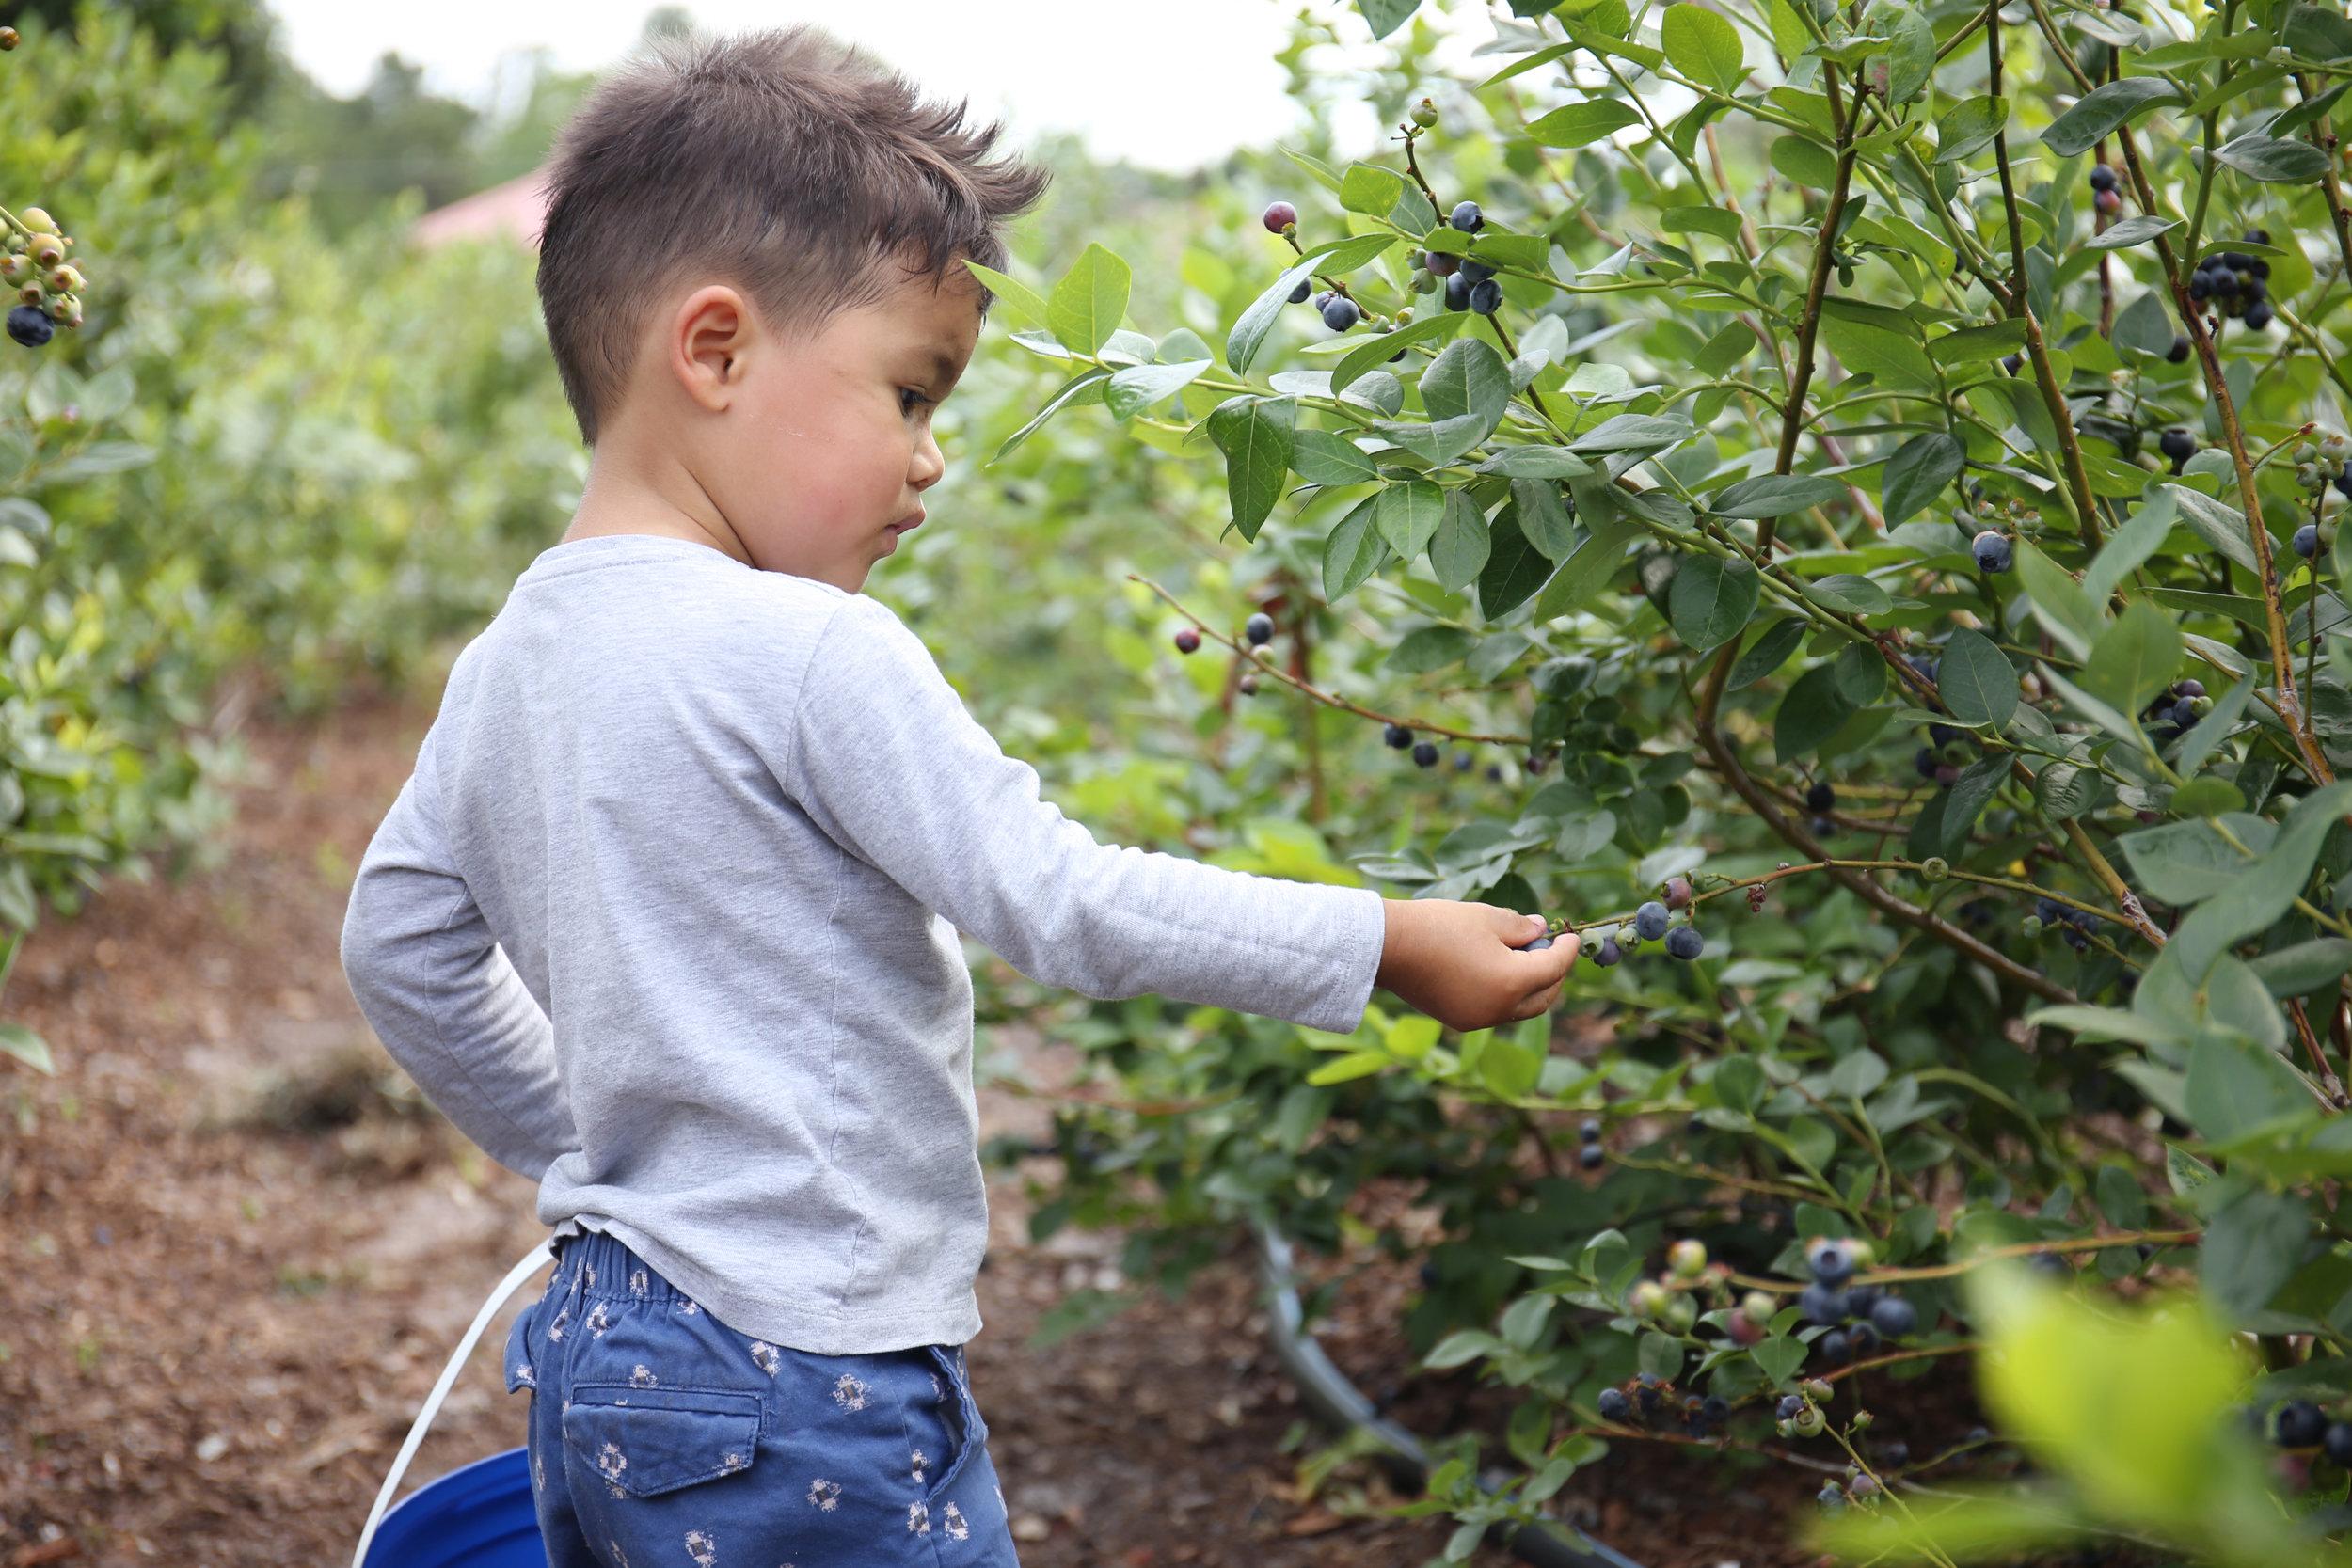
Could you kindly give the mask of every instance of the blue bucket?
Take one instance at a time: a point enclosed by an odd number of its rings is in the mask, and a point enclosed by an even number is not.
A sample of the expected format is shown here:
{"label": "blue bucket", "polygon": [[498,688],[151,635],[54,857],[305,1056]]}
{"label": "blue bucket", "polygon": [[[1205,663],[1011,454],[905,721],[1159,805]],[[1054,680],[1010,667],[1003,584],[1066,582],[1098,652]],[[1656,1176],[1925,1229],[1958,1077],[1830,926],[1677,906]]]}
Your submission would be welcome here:
{"label": "blue bucket", "polygon": [[486,1458],[442,1476],[404,1499],[385,1515],[365,1558],[366,1568],[546,1568],[547,1559],[536,1517],[526,1449],[518,1448]]}

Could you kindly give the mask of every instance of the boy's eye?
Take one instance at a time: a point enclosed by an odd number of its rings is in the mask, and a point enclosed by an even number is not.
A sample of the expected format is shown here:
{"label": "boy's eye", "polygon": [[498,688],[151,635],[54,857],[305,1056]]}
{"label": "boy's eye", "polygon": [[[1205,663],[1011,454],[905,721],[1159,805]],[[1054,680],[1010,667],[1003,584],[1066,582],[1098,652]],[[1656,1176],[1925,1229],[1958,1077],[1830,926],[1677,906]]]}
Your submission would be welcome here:
{"label": "boy's eye", "polygon": [[933,401],[919,389],[911,388],[903,388],[900,392],[902,414],[912,414],[921,407],[930,404]]}

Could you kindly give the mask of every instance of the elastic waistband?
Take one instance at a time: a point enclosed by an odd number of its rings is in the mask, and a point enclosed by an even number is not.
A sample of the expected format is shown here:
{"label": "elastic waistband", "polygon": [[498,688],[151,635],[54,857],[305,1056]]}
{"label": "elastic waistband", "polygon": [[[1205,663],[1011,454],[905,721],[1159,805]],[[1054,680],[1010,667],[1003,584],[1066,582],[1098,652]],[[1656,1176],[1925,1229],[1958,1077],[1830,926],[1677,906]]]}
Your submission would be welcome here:
{"label": "elastic waistband", "polygon": [[586,1298],[622,1301],[684,1303],[691,1300],[617,1238],[584,1228],[577,1234],[557,1239],[556,1269],[548,1292],[551,1295],[575,1291]]}

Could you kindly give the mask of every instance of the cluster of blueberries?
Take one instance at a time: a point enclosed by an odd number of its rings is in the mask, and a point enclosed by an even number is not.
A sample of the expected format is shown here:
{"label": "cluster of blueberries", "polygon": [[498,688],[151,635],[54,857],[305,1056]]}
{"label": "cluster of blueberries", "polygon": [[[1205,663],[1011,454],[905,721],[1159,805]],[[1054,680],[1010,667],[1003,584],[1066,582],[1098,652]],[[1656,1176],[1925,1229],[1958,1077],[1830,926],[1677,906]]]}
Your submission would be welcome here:
{"label": "cluster of blueberries", "polygon": [[[1631,1397],[1621,1387],[1605,1388],[1597,1399],[1597,1411],[1603,1419],[1619,1425],[1628,1424],[1637,1418],[1646,1421],[1670,1406],[1670,1386],[1654,1374],[1642,1373],[1633,1380]],[[1687,1434],[1702,1441],[1717,1433],[1727,1422],[1732,1410],[1728,1401],[1718,1395],[1699,1396],[1692,1393],[1671,1404],[1684,1418]]]}
{"label": "cluster of blueberries", "polygon": [[[2274,318],[2274,309],[2267,298],[2268,261],[2243,252],[2223,251],[2201,261],[2188,283],[2188,293],[2193,300],[2215,300],[2223,314],[2241,320],[2251,330],[2265,330]],[[2266,230],[2253,230],[2243,236],[2243,243],[2266,245],[2270,242]]]}
{"label": "cluster of blueberries", "polygon": [[1965,743],[1965,734],[1955,726],[1931,723],[1929,727],[1930,744],[1919,749],[1915,754],[1915,768],[1922,779],[1947,787],[1958,780],[1961,767],[1952,758],[1961,754]]}
{"label": "cluster of blueberries", "polygon": [[2119,182],[2115,170],[2102,162],[2093,166],[2089,174],[2089,182],[2094,191],[2093,203],[2097,210],[2104,214],[2112,215],[2122,209],[2122,198],[2117,188]]}
{"label": "cluster of blueberries", "polygon": [[1697,959],[1705,952],[1705,937],[1692,925],[1672,926],[1672,911],[1688,908],[1691,898],[1691,887],[1686,878],[1677,877],[1667,881],[1665,901],[1650,900],[1640,905],[1629,927],[1621,927],[1600,942],[1593,957],[1597,966],[1613,967],[1643,942],[1663,940],[1667,955],[1686,961]]}
{"label": "cluster of blueberries", "polygon": [[2056,927],[2060,928],[2065,942],[2079,954],[2087,953],[2090,945],[2090,938],[2102,928],[2102,921],[2097,915],[2062,904],[2048,896],[2037,897],[2034,914],[2026,919],[2025,934],[2029,938],[2038,937],[2043,930]]}
{"label": "cluster of blueberries", "polygon": [[2175,682],[2149,706],[2143,715],[2143,721],[2151,726],[2150,738],[2162,742],[2176,738],[2185,733],[2213,708],[2202,682],[2190,678]]}
{"label": "cluster of blueberries", "polygon": [[[2279,1409],[2269,1434],[2278,1447],[2287,1449],[2320,1449],[2338,1465],[2352,1469],[2352,1423],[2331,1420],[2318,1405],[2307,1400],[2292,1400]],[[2255,1416],[2254,1423],[2259,1431],[2259,1416]]]}
{"label": "cluster of blueberries", "polygon": [[[1883,1339],[1900,1339],[1917,1331],[1917,1313],[1908,1300],[1872,1286],[1850,1284],[1856,1268],[1856,1252],[1851,1242],[1818,1238],[1807,1246],[1807,1261],[1814,1279],[1800,1295],[1799,1303],[1807,1322],[1832,1329],[1814,1344],[1814,1350],[1830,1365],[1843,1365],[1878,1349]],[[1790,1413],[1784,1410],[1782,1419],[1790,1419]]]}
{"label": "cluster of blueberries", "polygon": [[1606,1154],[1601,1143],[1603,1130],[1601,1122],[1597,1118],[1588,1117],[1581,1124],[1579,1161],[1581,1167],[1586,1170],[1597,1170],[1605,1162]]}
{"label": "cluster of blueberries", "polygon": [[[1809,786],[1804,799],[1807,809],[1814,815],[1809,826],[1816,838],[1827,837],[1835,832],[1836,825],[1827,815],[1836,808],[1837,799],[1834,786],[1825,781],[1818,781]],[[1763,892],[1759,888],[1752,891],[1751,904],[1761,903],[1752,895]]]}

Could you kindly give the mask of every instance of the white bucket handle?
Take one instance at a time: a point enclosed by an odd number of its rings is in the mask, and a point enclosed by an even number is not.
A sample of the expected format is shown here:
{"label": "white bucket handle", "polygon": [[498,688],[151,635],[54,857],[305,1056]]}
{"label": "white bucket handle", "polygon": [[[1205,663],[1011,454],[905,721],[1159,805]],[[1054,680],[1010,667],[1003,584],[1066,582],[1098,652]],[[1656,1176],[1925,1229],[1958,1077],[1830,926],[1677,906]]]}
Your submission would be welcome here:
{"label": "white bucket handle", "polygon": [[368,1549],[406,1470],[465,1365],[491,1321],[507,1301],[553,1258],[550,1243],[542,1241],[514,1267],[489,1295],[459,1342],[421,1409],[377,1496],[355,1551],[352,1568],[363,1568]]}

